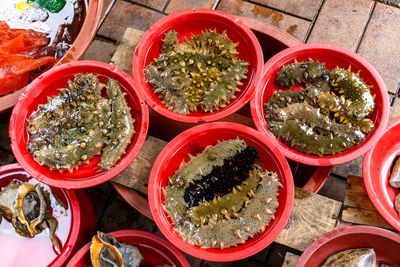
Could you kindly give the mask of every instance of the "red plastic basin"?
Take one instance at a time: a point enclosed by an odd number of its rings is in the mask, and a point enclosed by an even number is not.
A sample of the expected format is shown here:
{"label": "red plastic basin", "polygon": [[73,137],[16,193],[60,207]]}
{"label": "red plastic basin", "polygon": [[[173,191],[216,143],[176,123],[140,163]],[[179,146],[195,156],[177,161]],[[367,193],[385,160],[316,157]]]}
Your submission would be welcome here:
{"label": "red plastic basin", "polygon": [[319,266],[330,256],[343,250],[354,248],[373,248],[376,253],[378,261],[390,265],[399,265],[400,263],[400,239],[399,235],[390,231],[375,227],[369,226],[348,226],[350,227],[338,228],[324,235],[311,244],[303,253],[297,262],[296,267],[312,267]]}
{"label": "red plastic basin", "polygon": [[[154,110],[162,115],[174,120],[190,123],[207,122],[218,120],[232,114],[245,105],[252,95],[261,77],[263,61],[263,56],[260,44],[255,36],[249,28],[238,18],[223,12],[209,9],[189,9],[172,14],[158,21],[151,27],[147,30],[140,40],[134,53],[132,67],[132,74],[138,86],[144,93],[146,99],[146,103]],[[170,110],[162,104],[160,98],[154,93],[152,88],[146,81],[143,71],[146,66],[153,62],[154,58],[158,58],[162,41],[166,32],[170,30],[175,30],[180,35],[179,42],[183,41],[185,36],[190,39],[192,33],[196,35],[207,29],[216,29],[218,33],[225,31],[230,39],[234,42],[239,42],[237,49],[239,52],[239,58],[250,63],[246,81],[241,81],[245,84],[239,88],[242,90],[237,94],[237,98],[232,101],[225,107],[217,111],[210,113],[200,111],[184,115],[176,113]]]}
{"label": "red plastic basin", "polygon": [[[138,247],[144,259],[141,263],[141,266],[158,266],[165,264],[173,265],[177,267],[190,267],[190,266],[183,254],[169,242],[161,237],[154,234],[143,231],[135,230],[122,230],[108,233],[113,236],[120,242],[124,242]],[[83,267],[90,266],[90,248],[91,242],[89,242],[75,254],[66,267]]]}
{"label": "red plastic basin", "polygon": [[[38,180],[46,184],[58,187],[73,189],[91,187],[110,180],[121,172],[132,162],[139,152],[145,140],[149,124],[148,119],[148,109],[144,101],[140,90],[136,89],[130,76],[114,66],[104,63],[93,61],[77,61],[59,66],[52,69],[43,74],[33,81],[19,98],[13,110],[10,121],[10,129],[11,147],[17,160],[28,173]],[[57,89],[66,87],[68,80],[72,80],[75,74],[89,72],[99,74],[100,81],[105,82],[107,78],[112,78],[119,81],[122,91],[126,93],[125,97],[131,109],[131,114],[135,121],[135,133],[132,139],[131,144],[127,147],[126,152],[113,168],[107,171],[102,172],[98,172],[99,168],[97,164],[100,160],[100,156],[96,156],[90,160],[89,165],[81,165],[78,169],[71,172],[66,171],[62,173],[56,170],[52,170],[46,166],[41,166],[34,160],[32,155],[26,150],[26,144],[29,139],[26,129],[26,120],[30,117],[32,113],[38,110],[38,105],[47,102],[47,96],[53,96],[58,94]]]}
{"label": "red plastic basin", "polygon": [[[263,137],[261,133],[253,129],[243,125],[226,122],[214,122],[193,127],[180,134],[171,141],[167,145],[161,152],[154,163],[149,180],[148,197],[151,212],[155,222],[160,230],[167,239],[181,250],[186,253],[198,258],[210,261],[232,261],[242,259],[250,256],[260,251],[272,243],[282,230],[289,218],[293,203],[294,195],[294,189],[293,180],[289,165],[277,146],[269,140]],[[284,187],[280,189],[278,198],[279,206],[275,214],[275,218],[262,233],[255,237],[238,246],[224,249],[204,249],[190,244],[184,241],[173,229],[171,222],[166,213],[161,206],[164,201],[163,197],[162,188],[166,186],[168,182],[168,178],[174,174],[183,160],[188,161],[190,155],[195,155],[201,152],[209,145],[214,145],[219,141],[232,139],[238,137],[243,140],[249,145],[256,147],[259,153],[260,161],[257,162],[262,168],[271,171],[275,171]]]}
{"label": "red plastic basin", "polygon": [[[254,122],[258,130],[267,138],[272,140],[280,149],[286,157],[303,164],[317,166],[329,166],[342,164],[358,158],[372,148],[382,134],[388,121],[389,111],[389,101],[387,89],[383,81],[375,68],[364,59],[353,52],[344,48],[329,44],[312,43],[310,44],[304,44],[286,49],[272,57],[264,66],[264,73],[254,96],[251,101],[251,111]],[[308,57],[326,63],[326,67],[331,70],[337,66],[348,69],[350,64],[353,72],[361,71],[360,76],[368,85],[372,85],[371,92],[376,95],[374,112],[369,117],[375,124],[374,130],[359,144],[343,152],[333,155],[320,157],[299,152],[288,146],[276,138],[273,134],[269,132],[265,119],[264,108],[264,104],[276,90],[282,89],[275,84],[276,73],[285,65],[292,63],[296,58],[299,62],[308,60]]]}
{"label": "red plastic basin", "polygon": [[[0,253],[0,266],[20,267],[33,266],[45,266],[58,267],[63,265],[88,239],[94,232],[96,228],[96,222],[94,210],[89,200],[83,191],[78,191],[68,190],[51,187],[52,191],[68,205],[67,214],[54,214],[60,223],[56,232],[57,237],[59,237],[62,243],[62,253],[58,256],[53,252],[51,243],[46,231],[31,239],[21,237],[17,235],[9,235],[7,231],[14,231],[10,223],[4,219],[0,225],[0,236],[7,239],[7,245],[4,245]],[[34,178],[24,171],[19,164],[5,165],[0,167],[0,187],[4,187],[10,183],[14,179],[26,182]],[[16,250],[22,252],[24,257],[18,256],[21,260],[19,261],[14,258]],[[5,232],[1,233],[3,228]]]}
{"label": "red plastic basin", "polygon": [[397,118],[389,123],[387,128],[384,133],[374,147],[364,156],[363,165],[363,175],[365,187],[369,197],[375,207],[385,220],[400,232],[400,219],[398,214],[394,207],[394,202],[395,198],[400,191],[389,184],[389,178],[394,159],[400,155],[400,118]]}

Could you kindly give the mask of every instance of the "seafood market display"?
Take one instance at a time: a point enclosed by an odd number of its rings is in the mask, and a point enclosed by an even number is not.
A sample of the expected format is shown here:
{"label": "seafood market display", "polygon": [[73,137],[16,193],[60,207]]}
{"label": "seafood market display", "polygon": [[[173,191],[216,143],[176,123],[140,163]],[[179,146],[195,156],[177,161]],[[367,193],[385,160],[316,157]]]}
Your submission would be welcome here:
{"label": "seafood market display", "polygon": [[265,116],[269,131],[280,140],[300,152],[321,156],[339,153],[349,149],[362,141],[374,129],[374,123],[367,117],[374,111],[374,97],[370,90],[371,86],[367,85],[359,76],[359,72],[354,74],[349,66],[348,70],[337,67],[329,72],[324,63],[311,60],[303,62],[294,62],[281,68],[276,77],[277,85],[286,88],[291,88],[299,83],[305,87],[299,91],[287,90],[277,90],[264,105]]}
{"label": "seafood market display", "polygon": [[163,40],[160,56],[145,68],[144,73],[148,82],[166,107],[174,112],[181,114],[188,114],[197,111],[199,107],[203,112],[212,112],[223,108],[236,98],[236,93],[240,91],[239,86],[243,85],[242,80],[247,78],[248,66],[250,64],[241,60],[236,56],[239,54],[236,48],[238,44],[231,41],[225,32],[217,34],[216,30],[206,30],[197,36],[192,34],[191,41],[185,38],[185,42],[178,42],[178,34],[174,31],[167,32]]}
{"label": "seafood market display", "polygon": [[0,197],[0,223],[3,216],[12,223],[16,233],[24,237],[33,238],[46,229],[48,229],[49,236],[56,252],[60,254],[62,249],[62,245],[55,234],[58,226],[58,222],[51,212],[55,206],[61,206],[64,210],[67,206],[58,198],[52,194],[51,190],[47,190],[39,184],[24,183],[17,180],[14,180],[5,187],[1,188]]}
{"label": "seafood market display", "polygon": [[138,267],[143,259],[143,257],[140,252],[138,248],[129,244],[123,243],[118,242],[112,235],[105,234],[99,231],[96,236],[93,237],[92,242],[90,248],[90,253],[91,261],[94,267],[111,267],[115,266],[122,267]]}
{"label": "seafood market display", "polygon": [[[67,170],[71,171],[84,163],[88,163],[91,158],[102,153],[99,165],[101,171],[108,170],[113,167],[125,152],[135,132],[134,127],[134,120],[131,115],[129,107],[121,90],[118,82],[112,79],[108,79],[106,84],[101,83],[96,75],[91,73],[77,74],[73,81],[68,81],[67,88],[58,89],[60,93],[54,97],[48,97],[48,102],[40,106],[40,110],[32,115],[28,121],[27,128],[30,138],[27,144],[27,149],[38,163],[60,171]],[[104,87],[108,96],[102,98],[101,94]]]}
{"label": "seafood market display", "polygon": [[205,248],[218,248],[222,249],[242,244],[248,239],[264,231],[271,221],[275,218],[274,215],[278,206],[278,191],[282,186],[276,173],[262,170],[255,162],[258,158],[258,151],[253,146],[248,146],[244,141],[237,138],[220,142],[213,146],[208,146],[197,156],[191,156],[188,162],[183,162],[174,175],[169,178],[169,184],[163,189],[164,201],[163,207],[172,222],[175,231],[188,243]]}
{"label": "seafood market display", "polygon": [[359,248],[355,249],[350,249],[338,252],[330,256],[320,267],[338,267],[342,266],[365,267],[376,267],[377,265],[376,254],[373,248]]}
{"label": "seafood market display", "polygon": [[39,74],[44,69],[51,66],[61,59],[70,48],[81,28],[86,14],[85,8],[87,4],[85,0],[2,0],[0,14],[0,95],[4,95],[24,87]]}

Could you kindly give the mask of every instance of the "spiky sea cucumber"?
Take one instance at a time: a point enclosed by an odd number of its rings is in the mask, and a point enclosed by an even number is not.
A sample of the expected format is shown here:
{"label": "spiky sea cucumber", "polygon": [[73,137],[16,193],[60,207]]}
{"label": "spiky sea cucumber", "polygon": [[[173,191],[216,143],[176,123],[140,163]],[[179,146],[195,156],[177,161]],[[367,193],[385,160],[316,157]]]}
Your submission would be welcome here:
{"label": "spiky sea cucumber", "polygon": [[247,78],[248,67],[249,63],[243,61],[237,57],[238,52],[236,49],[238,43],[233,43],[228,37],[226,32],[220,33],[207,29],[197,36],[193,34],[191,40],[185,38],[185,42],[179,43],[176,31],[171,31],[167,32],[164,38],[160,56],[156,59],[144,69],[144,73],[148,82],[153,88],[154,92],[159,96],[163,104],[169,109],[177,113],[183,114],[187,114],[197,111],[199,107],[206,112],[212,112],[224,107],[236,98],[236,93],[240,91],[239,86],[243,85],[242,80]]}
{"label": "spiky sea cucumber", "polygon": [[[130,110],[119,85],[115,80],[109,79],[106,85],[101,83],[96,75],[89,73],[75,75],[74,81],[68,81],[68,86],[59,90],[59,94],[54,97],[49,97],[47,103],[40,106],[40,110],[31,116],[27,123],[27,130],[31,138],[27,143],[27,150],[32,153],[35,161],[42,165],[46,165],[53,169],[62,171],[67,170],[71,171],[103,151],[102,159],[99,165],[102,171],[110,169],[120,158],[125,152],[127,145],[131,142],[132,136],[135,132],[133,126],[134,121],[130,114]],[[105,86],[107,90],[107,97],[101,97],[101,91]]]}
{"label": "spiky sea cucumber", "polygon": [[[239,153],[248,148],[245,142],[239,139],[233,139],[220,142],[213,146],[209,146],[201,153],[186,163],[183,163],[176,173],[170,179],[170,183],[163,189],[165,201],[163,207],[171,220],[175,231],[187,242],[205,248],[218,248],[222,249],[241,244],[247,240],[263,231],[273,219],[278,205],[278,190],[282,186],[276,173],[264,171],[258,166],[254,164],[247,174],[247,178],[241,181],[239,179],[230,192],[219,195],[220,191],[216,187],[214,198],[209,201],[205,200],[190,208],[184,198],[184,194],[189,185],[212,173],[215,168],[223,166]],[[228,165],[232,168],[241,169],[241,166]],[[213,187],[215,180],[212,180],[208,186]],[[225,179],[235,179],[235,177],[229,177]]]}
{"label": "spiky sea cucumber", "polygon": [[330,73],[321,62],[310,60],[306,62],[294,62],[282,68],[277,74],[276,82],[279,86],[291,87],[300,83],[304,85],[304,89],[297,91],[289,91],[279,90],[274,93],[264,105],[265,116],[269,130],[279,139],[298,151],[319,156],[336,154],[346,150],[361,142],[374,129],[374,122],[367,117],[372,111],[374,106],[373,97],[369,88],[358,75],[344,69],[336,68]]}

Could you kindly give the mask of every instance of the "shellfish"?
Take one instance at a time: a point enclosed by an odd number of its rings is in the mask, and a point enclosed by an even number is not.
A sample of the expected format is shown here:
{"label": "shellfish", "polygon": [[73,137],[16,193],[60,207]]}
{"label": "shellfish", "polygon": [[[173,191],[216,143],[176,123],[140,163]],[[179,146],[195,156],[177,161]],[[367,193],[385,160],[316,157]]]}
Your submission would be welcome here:
{"label": "shellfish", "polygon": [[169,109],[177,113],[184,114],[188,114],[196,111],[199,107],[205,112],[212,112],[224,107],[230,103],[236,96],[235,94],[240,91],[239,86],[244,84],[240,81],[247,78],[248,64],[235,56],[240,53],[236,50],[238,43],[233,43],[228,37],[226,32],[220,33],[210,30],[206,30],[197,36],[192,34],[192,39],[181,43],[178,42],[177,32],[173,31],[167,32],[163,40],[160,56],[145,68],[144,73],[148,82],[153,88],[154,92],[159,96],[163,104]]}
{"label": "shellfish", "polygon": [[163,189],[165,201],[163,207],[171,220],[175,230],[188,243],[205,248],[218,248],[222,249],[242,244],[248,239],[263,231],[274,218],[275,212],[278,206],[278,190],[282,186],[276,173],[264,171],[254,163],[258,156],[257,150],[239,139],[233,139],[220,142],[213,146],[208,146],[205,150],[182,165],[170,179],[170,183]]}
{"label": "shellfish", "polygon": [[90,250],[91,261],[94,267],[138,267],[143,259],[143,257],[140,252],[139,249],[134,246],[125,243],[121,243],[116,240],[112,235],[105,234],[99,231],[96,236],[93,236],[91,245]]}
{"label": "shellfish", "polygon": [[[45,190],[38,184],[35,185],[27,183],[23,183],[15,180],[10,183],[5,187],[3,187],[0,193],[0,215],[11,221],[16,232],[20,235],[26,237],[31,238],[40,233],[47,228],[49,229],[49,236],[57,253],[61,254],[61,245],[56,237],[55,232],[58,226],[58,221],[52,215],[50,211],[50,195],[51,193]],[[61,201],[59,205],[64,205]]]}
{"label": "shellfish", "polygon": [[359,248],[355,249],[350,249],[338,252],[339,253],[334,254],[327,258],[325,262],[320,267],[338,267],[342,266],[365,267],[376,267],[377,262],[376,259],[376,255],[374,249],[370,248]]}
{"label": "shellfish", "polygon": [[396,188],[400,188],[400,158],[399,158],[395,161],[392,172],[391,173],[389,181],[390,185]]}
{"label": "shellfish", "polygon": [[[67,170],[71,171],[81,164],[86,163],[94,156],[103,154],[99,165],[102,171],[111,169],[124,153],[131,140],[134,133],[134,122],[127,103],[117,81],[108,78],[107,85],[101,83],[96,75],[88,73],[77,75],[73,81],[68,81],[68,88],[59,89],[59,95],[48,99],[48,103],[40,106],[40,110],[28,120],[27,130],[31,138],[27,144],[28,151],[33,154],[34,159],[41,165],[46,165],[53,169],[62,171]],[[100,93],[105,86],[107,90],[107,97],[103,98]]]}

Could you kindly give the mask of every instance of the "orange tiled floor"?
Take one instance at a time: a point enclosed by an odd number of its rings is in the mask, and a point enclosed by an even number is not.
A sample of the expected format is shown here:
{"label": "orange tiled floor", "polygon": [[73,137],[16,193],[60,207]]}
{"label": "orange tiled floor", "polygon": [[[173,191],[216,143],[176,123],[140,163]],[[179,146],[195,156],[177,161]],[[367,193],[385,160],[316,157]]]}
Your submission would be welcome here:
{"label": "orange tiled floor", "polygon": [[[355,51],[372,63],[384,79],[390,93],[392,105],[400,106],[400,99],[396,99],[399,92],[400,74],[400,47],[398,43],[400,35],[400,9],[392,6],[369,0],[254,0],[250,1],[236,0],[155,0],[151,1],[141,0],[105,0],[103,22],[96,36],[85,57],[87,59],[109,62],[125,30],[128,26],[144,31],[155,22],[168,14],[187,8],[214,8],[231,14],[255,18],[274,25],[288,32],[303,42],[323,42],[336,44]],[[109,183],[85,190],[90,197],[95,207],[99,230],[106,232],[129,228],[134,229],[141,229],[152,232],[159,233],[155,224],[137,212],[127,204],[122,199]],[[252,257],[241,261],[229,263],[210,263],[187,256],[192,266],[282,266],[284,257],[287,251],[300,255],[298,251],[273,243],[270,247]],[[324,195],[340,201],[344,200],[345,178],[348,174],[361,175],[361,158],[347,164],[336,167],[320,193]],[[16,162],[11,152],[8,134],[8,123],[0,123],[0,165]],[[7,116],[1,121],[8,121]]]}

